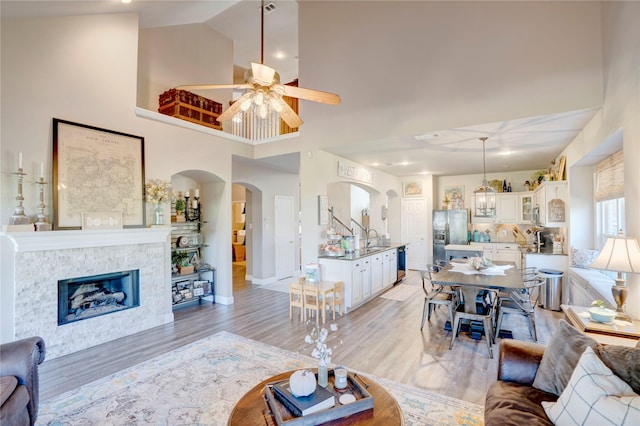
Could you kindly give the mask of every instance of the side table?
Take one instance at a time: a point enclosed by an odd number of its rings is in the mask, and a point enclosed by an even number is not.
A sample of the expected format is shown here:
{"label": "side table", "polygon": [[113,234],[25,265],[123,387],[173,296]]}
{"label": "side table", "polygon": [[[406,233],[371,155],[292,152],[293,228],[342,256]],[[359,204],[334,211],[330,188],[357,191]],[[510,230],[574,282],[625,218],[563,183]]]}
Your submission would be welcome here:
{"label": "side table", "polygon": [[[327,425],[356,425],[360,426],[375,425],[391,426],[404,424],[402,412],[395,398],[381,386],[369,378],[363,378],[368,386],[367,390],[374,400],[374,409],[325,423]],[[275,420],[269,408],[264,395],[266,383],[288,379],[294,371],[288,371],[266,379],[252,388],[237,402],[232,411],[228,421],[228,426],[259,425],[276,425]]]}
{"label": "side table", "polygon": [[566,320],[572,325],[580,330],[585,334],[591,337],[599,343],[616,345],[630,347],[640,347],[640,321],[633,319],[633,325],[620,330],[616,326],[606,324],[596,323],[588,319],[581,316],[582,313],[588,311],[588,307],[562,304],[561,307],[565,315]]}

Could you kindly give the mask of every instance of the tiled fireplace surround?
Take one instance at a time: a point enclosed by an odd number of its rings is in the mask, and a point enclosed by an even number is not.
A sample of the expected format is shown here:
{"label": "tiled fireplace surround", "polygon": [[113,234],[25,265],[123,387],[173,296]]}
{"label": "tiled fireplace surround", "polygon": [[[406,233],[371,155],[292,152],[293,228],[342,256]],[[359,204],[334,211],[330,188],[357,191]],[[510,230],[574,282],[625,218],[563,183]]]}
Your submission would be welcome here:
{"label": "tiled fireplace surround", "polygon": [[[11,332],[8,327],[14,328],[10,340],[36,335],[43,337],[47,346],[47,359],[51,359],[173,321],[170,285],[170,228],[133,229],[100,231],[60,231],[4,234],[2,238],[3,250],[1,303],[4,341]],[[58,326],[58,280],[127,270],[140,269],[140,306],[138,307]],[[13,287],[4,280],[12,275]]]}

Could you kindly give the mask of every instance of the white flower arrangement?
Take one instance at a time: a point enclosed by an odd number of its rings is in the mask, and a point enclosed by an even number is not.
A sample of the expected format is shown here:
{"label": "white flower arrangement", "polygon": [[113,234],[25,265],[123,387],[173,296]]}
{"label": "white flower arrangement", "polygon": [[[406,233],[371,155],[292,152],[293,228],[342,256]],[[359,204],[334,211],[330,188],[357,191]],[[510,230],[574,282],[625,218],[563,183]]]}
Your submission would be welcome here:
{"label": "white flower arrangement", "polygon": [[170,181],[164,181],[157,179],[148,181],[145,185],[145,193],[146,201],[150,203],[161,203],[167,200],[171,197],[173,193]]}
{"label": "white flower arrangement", "polygon": [[[319,331],[314,327],[311,333],[305,337],[305,343],[314,345],[314,348],[312,349],[311,356],[319,360],[319,366],[328,366],[331,362],[332,348],[327,343],[327,339],[330,331],[323,327]],[[336,324],[330,324],[330,330],[334,332],[338,329]]]}

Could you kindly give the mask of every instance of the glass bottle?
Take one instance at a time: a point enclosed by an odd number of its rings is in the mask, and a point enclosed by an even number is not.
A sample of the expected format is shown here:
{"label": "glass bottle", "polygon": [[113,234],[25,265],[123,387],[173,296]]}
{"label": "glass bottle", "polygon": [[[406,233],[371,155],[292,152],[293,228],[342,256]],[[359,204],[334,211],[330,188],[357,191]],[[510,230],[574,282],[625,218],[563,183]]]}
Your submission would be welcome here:
{"label": "glass bottle", "polygon": [[501,192],[507,192],[508,186],[507,188],[507,183],[506,179],[504,179],[503,184],[502,190],[504,190]]}

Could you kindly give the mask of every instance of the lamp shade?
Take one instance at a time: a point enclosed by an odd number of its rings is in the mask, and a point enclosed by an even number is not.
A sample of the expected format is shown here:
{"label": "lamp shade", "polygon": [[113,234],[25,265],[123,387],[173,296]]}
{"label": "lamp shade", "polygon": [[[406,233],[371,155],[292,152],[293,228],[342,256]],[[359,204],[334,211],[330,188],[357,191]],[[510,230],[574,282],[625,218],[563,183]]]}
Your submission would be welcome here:
{"label": "lamp shade", "polygon": [[621,234],[616,237],[609,237],[604,246],[597,257],[594,262],[589,265],[591,268],[618,272],[627,273],[640,273],[640,248],[636,239],[624,237]]}

